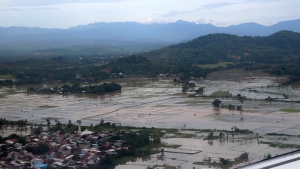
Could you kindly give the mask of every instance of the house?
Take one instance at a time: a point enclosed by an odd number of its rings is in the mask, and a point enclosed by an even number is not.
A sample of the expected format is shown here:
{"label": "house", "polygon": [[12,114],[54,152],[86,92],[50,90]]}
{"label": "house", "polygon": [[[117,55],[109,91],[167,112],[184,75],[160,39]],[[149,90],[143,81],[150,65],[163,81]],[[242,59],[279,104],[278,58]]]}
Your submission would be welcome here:
{"label": "house", "polygon": [[63,146],[62,145],[58,151],[58,153],[60,153],[64,155],[70,155],[71,154],[71,150],[72,148],[70,146],[64,145]]}
{"label": "house", "polygon": [[47,169],[47,165],[42,163],[38,163],[32,166],[35,168],[38,169]]}
{"label": "house", "polygon": [[39,158],[33,158],[31,161],[31,162],[33,165],[39,163],[43,163],[43,160]]}
{"label": "house", "polygon": [[79,148],[82,149],[90,149],[90,141],[89,141],[83,140],[85,141],[77,141],[78,145]]}
{"label": "house", "polygon": [[23,165],[19,164],[14,164],[12,168],[13,169],[23,169]]}

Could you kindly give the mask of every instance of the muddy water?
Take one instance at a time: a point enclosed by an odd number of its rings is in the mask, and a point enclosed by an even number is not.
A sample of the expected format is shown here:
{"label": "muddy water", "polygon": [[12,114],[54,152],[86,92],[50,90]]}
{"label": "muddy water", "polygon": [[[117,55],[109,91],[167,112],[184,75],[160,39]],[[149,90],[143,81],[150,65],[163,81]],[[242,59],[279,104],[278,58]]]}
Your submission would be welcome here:
{"label": "muddy water", "polygon": [[[236,100],[229,98],[220,98],[224,104],[242,105],[244,112],[230,111],[226,109],[214,109],[211,104],[214,98],[188,97],[188,94],[181,94],[181,85],[176,85],[172,82],[172,78],[168,79],[161,79],[154,81],[144,78],[116,79],[112,79],[123,86],[122,92],[118,93],[102,95],[90,95],[84,94],[67,96],[55,94],[51,95],[29,94],[24,93],[24,88],[4,88],[0,89],[1,97],[0,108],[0,117],[14,120],[25,119],[31,122],[36,123],[45,123],[46,118],[52,119],[52,124],[56,118],[64,123],[81,119],[84,125],[87,125],[99,123],[101,119],[126,125],[144,127],[181,128],[206,129],[225,129],[229,130],[232,126],[249,129],[259,133],[280,132],[289,134],[300,135],[299,131],[294,129],[299,126],[298,120],[300,117],[300,113],[289,113],[281,112],[280,109],[285,108],[299,108],[300,106],[291,102],[267,102],[262,98],[271,97],[277,98],[282,97],[282,93],[293,93],[294,100],[300,96],[298,89],[270,87],[265,87],[268,85],[277,85],[273,77],[263,76],[257,76],[256,79],[244,78],[238,82],[232,81],[197,81],[197,86],[206,86],[204,94],[208,95],[217,91],[228,91],[234,95],[239,93],[255,100],[245,100],[243,104]],[[259,92],[250,92],[254,90]]]}
{"label": "muddy water", "polygon": [[[159,159],[157,158],[160,153],[153,155],[148,159],[144,159],[138,158],[133,162],[129,162],[125,165],[120,165],[115,168],[118,169],[128,169],[134,165],[138,169],[144,169],[148,166],[155,166],[159,165],[168,164],[171,166],[180,166],[183,168],[197,168],[200,166],[192,164],[195,162],[201,162],[205,159],[211,158],[212,162],[214,161],[218,162],[220,158],[224,158],[232,160],[235,158],[240,156],[243,152],[248,152],[249,154],[248,162],[243,163],[238,165],[245,165],[245,164],[261,160],[265,158],[264,156],[269,153],[273,155],[276,155],[295,150],[297,149],[286,149],[272,148],[265,144],[258,144],[256,140],[247,140],[246,142],[242,139],[236,139],[233,141],[230,139],[207,141],[202,140],[204,139],[186,138],[170,138],[166,139],[161,140],[168,144],[182,145],[176,149],[164,148],[164,152],[165,156],[164,160]],[[186,153],[193,152],[190,154]]]}
{"label": "muddy water", "polygon": [[[66,124],[70,119],[73,123],[81,118],[83,125],[97,124],[101,120],[119,123],[126,125],[141,127],[148,127],[202,129],[221,129],[230,130],[232,126],[236,126],[242,129],[248,129],[260,134],[271,133],[275,132],[293,135],[300,135],[300,124],[298,120],[300,117],[300,113],[288,113],[280,111],[283,108],[289,108],[300,109],[300,105],[292,102],[293,101],[299,100],[300,92],[299,88],[283,87],[269,87],[272,86],[277,86],[276,77],[272,77],[264,75],[255,75],[255,79],[245,76],[246,77],[232,73],[232,77],[240,77],[230,79],[214,78],[196,81],[197,86],[205,86],[204,94],[209,95],[214,92],[221,91],[228,91],[233,95],[240,94],[254,100],[244,100],[243,104],[238,101],[231,98],[220,98],[223,104],[241,105],[244,111],[231,111],[227,109],[218,109],[212,108],[212,103],[215,98],[191,97],[186,94],[181,94],[181,85],[173,83],[173,78],[159,79],[154,81],[146,78],[109,79],[122,85],[122,92],[102,95],[95,95],[79,94],[66,96],[55,94],[51,95],[29,94],[24,93],[27,87],[0,88],[0,117],[12,120],[26,119],[30,122],[35,123],[46,123],[45,119],[50,118],[53,125],[55,118]],[[216,148],[221,148],[223,154],[228,154],[228,157],[236,158],[241,152],[234,149],[234,147],[252,153],[253,158],[257,159],[261,158],[262,152],[270,151],[279,154],[284,151],[269,149],[269,145],[254,145],[257,143],[242,144],[226,142],[214,142],[211,146],[198,140],[197,143],[201,143],[202,147],[184,147],[202,151],[199,156],[189,155],[189,158],[198,160],[205,157],[203,154],[208,154],[212,157],[221,157],[215,152],[211,152]],[[182,156],[177,160],[169,159],[168,163],[180,164],[184,164],[188,167],[192,166],[191,160],[187,160]],[[263,99],[268,97],[275,98],[282,101],[274,102],[268,102]],[[182,141],[182,147],[189,145],[189,141]],[[178,153],[171,153],[168,155],[177,157]],[[283,94],[289,95],[289,98],[283,98]],[[286,152],[290,150],[283,150]]]}

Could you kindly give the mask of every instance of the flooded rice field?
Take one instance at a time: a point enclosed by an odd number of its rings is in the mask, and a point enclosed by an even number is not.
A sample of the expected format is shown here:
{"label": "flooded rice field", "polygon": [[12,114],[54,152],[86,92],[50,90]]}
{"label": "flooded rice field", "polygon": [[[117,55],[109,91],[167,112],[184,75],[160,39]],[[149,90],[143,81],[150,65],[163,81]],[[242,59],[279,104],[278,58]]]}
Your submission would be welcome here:
{"label": "flooded rice field", "polygon": [[220,158],[224,158],[229,159],[233,161],[243,153],[248,151],[249,155],[248,160],[240,163],[235,164],[233,167],[237,167],[240,166],[265,159],[268,152],[274,156],[287,152],[297,150],[294,148],[288,148],[282,149],[278,147],[271,147],[267,144],[262,144],[256,141],[255,136],[244,135],[240,135],[233,139],[232,138],[226,139],[221,139],[210,141],[203,140],[204,137],[186,138],[166,138],[161,141],[166,142],[164,143],[171,145],[181,145],[177,148],[164,148],[164,157],[160,158],[161,153],[154,154],[148,157],[138,158],[133,159],[125,165],[120,165],[115,168],[118,169],[128,169],[132,168],[141,169],[145,169],[149,166],[164,166],[167,164],[170,166],[179,166],[182,168],[196,168],[207,167],[207,165],[196,165],[195,163],[204,161],[210,158],[212,163],[214,162],[218,162]]}
{"label": "flooded rice field", "polygon": [[[246,72],[240,71],[231,71],[215,72],[203,80],[194,80],[197,87],[205,87],[203,95],[209,96],[218,92],[227,92],[234,96],[238,94],[247,98],[242,103],[234,98],[226,96],[204,97],[190,97],[193,92],[181,93],[182,85],[173,83],[173,78],[166,78],[154,80],[136,77],[121,79],[108,79],[122,85],[122,92],[102,95],[90,95],[86,94],[66,95],[53,94],[49,95],[37,94],[29,94],[25,92],[27,87],[15,87],[9,88],[3,86],[0,90],[0,117],[12,120],[26,119],[30,122],[46,124],[46,118],[50,119],[53,124],[55,119],[63,123],[70,121],[82,120],[82,125],[98,124],[101,119],[126,126],[166,128],[189,129],[205,129],[228,130],[235,126],[241,129],[248,129],[263,136],[268,133],[278,133],[296,136],[300,135],[300,112],[300,104],[296,101],[300,101],[300,91],[297,87],[287,86],[281,87],[278,82],[286,77],[275,77],[259,72]],[[195,154],[190,154],[166,152],[166,161],[159,161],[155,155],[145,159],[138,159],[123,166],[116,167],[117,169],[134,168],[145,168],[148,164],[164,163],[180,165],[184,168],[193,168],[193,162],[201,161],[207,156],[218,159],[221,155],[227,158],[235,158],[243,152],[249,152],[252,160],[260,160],[266,152],[275,155],[293,150],[293,148],[286,149],[271,147],[267,144],[257,144],[256,138],[246,142],[233,141],[219,141],[215,140],[210,144],[195,133],[195,138],[185,138],[179,139],[165,138],[165,142],[171,144],[179,144],[181,150],[200,151]],[[243,111],[235,111],[222,108],[213,108],[212,103],[215,98],[221,98],[222,104],[242,105]],[[298,138],[292,139],[278,140],[278,138],[263,137],[268,140],[292,144],[299,142]],[[273,100],[264,100],[271,97]]]}

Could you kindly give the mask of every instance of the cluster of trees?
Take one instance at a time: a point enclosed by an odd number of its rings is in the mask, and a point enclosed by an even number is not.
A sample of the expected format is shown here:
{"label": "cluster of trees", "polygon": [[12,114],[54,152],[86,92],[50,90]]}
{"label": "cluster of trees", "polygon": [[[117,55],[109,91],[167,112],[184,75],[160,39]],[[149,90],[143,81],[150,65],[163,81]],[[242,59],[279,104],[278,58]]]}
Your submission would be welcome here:
{"label": "cluster of trees", "polygon": [[195,83],[191,83],[187,82],[183,84],[182,88],[182,92],[186,93],[184,92],[187,92],[191,87],[193,89],[195,87]]}
{"label": "cluster of trees", "polygon": [[26,147],[26,151],[30,152],[35,155],[43,154],[48,152],[50,149],[49,145],[45,143],[38,143],[38,145],[36,146],[28,146]]}
{"label": "cluster of trees", "polygon": [[3,80],[5,81],[0,81],[0,85],[13,85],[13,81],[11,80]]}
{"label": "cluster of trees", "polygon": [[111,73],[127,72],[125,73],[129,74],[145,74],[150,75],[154,77],[159,74],[174,74],[180,76],[180,81],[182,81],[186,82],[192,77],[206,77],[207,74],[213,71],[218,70],[221,68],[209,69],[204,69],[193,65],[188,63],[185,61],[174,61],[168,62],[170,61],[164,61],[163,59],[153,60],[155,59],[149,60],[148,58],[138,55],[133,55],[131,56],[130,56],[118,59],[111,62],[107,65],[105,66],[106,68],[111,70]]}
{"label": "cluster of trees", "polygon": [[243,110],[241,105],[237,105],[237,106],[231,104],[227,105],[223,105],[222,103],[221,108],[228,108],[229,110],[233,110],[242,111]]}
{"label": "cluster of trees", "polygon": [[[96,82],[109,78],[110,74],[103,70],[103,67],[94,65],[93,64],[83,63],[79,64],[75,63],[72,59],[67,59],[63,57],[53,57],[55,58],[43,59],[33,59],[15,60],[3,63],[0,67],[0,74],[8,74],[13,76],[16,80],[15,84],[17,85],[36,84],[40,84],[45,82],[49,83],[56,82],[73,82],[73,83],[86,81],[91,82]],[[14,83],[11,81],[4,81],[0,83],[0,85],[11,85]],[[80,75],[80,77],[76,77],[76,73]]]}
{"label": "cluster of trees", "polygon": [[23,120],[23,119],[16,121],[9,121],[4,118],[1,118],[0,121],[0,126],[5,125],[13,125],[22,126],[26,126],[27,122],[27,119]]}
{"label": "cluster of trees", "polygon": [[38,89],[31,87],[26,90],[29,92],[34,92],[36,91],[40,93],[62,93],[81,93],[83,92],[89,94],[101,94],[107,92],[111,92],[120,91],[122,87],[118,84],[113,82],[111,83],[104,83],[101,85],[96,85],[84,86],[80,87],[79,83],[76,83],[71,86],[66,84],[61,87],[48,88]]}

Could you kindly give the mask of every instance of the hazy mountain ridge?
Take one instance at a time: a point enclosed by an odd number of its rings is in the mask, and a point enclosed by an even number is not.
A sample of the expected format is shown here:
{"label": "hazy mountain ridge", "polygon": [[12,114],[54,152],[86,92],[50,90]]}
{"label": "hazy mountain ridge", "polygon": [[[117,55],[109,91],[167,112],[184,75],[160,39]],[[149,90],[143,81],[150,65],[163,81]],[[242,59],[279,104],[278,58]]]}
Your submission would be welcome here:
{"label": "hazy mountain ridge", "polygon": [[[38,28],[16,27],[8,27],[6,28],[0,27],[0,50],[1,54],[7,54],[35,52],[35,51],[51,49],[51,51],[61,48],[74,49],[74,46],[83,45],[98,44],[103,42],[107,46],[107,41],[127,43],[135,42],[137,44],[142,43],[146,45],[149,41],[153,47],[142,49],[131,49],[137,52],[142,52],[160,48],[172,43],[176,43],[185,42],[198,37],[214,33],[223,33],[241,36],[268,36],[281,30],[290,30],[296,32],[300,32],[300,19],[298,20],[286,21],[270,26],[265,26],[254,23],[247,23],[238,25],[234,25],[226,27],[219,27],[208,24],[197,24],[192,22],[180,21],[173,23],[161,24],[157,23],[151,24],[142,24],[134,22],[122,22],[106,23],[102,22],[79,26],[67,29],[48,29]],[[79,54],[92,54],[102,52],[94,47],[93,47],[89,53],[84,51]],[[70,51],[65,53],[73,54],[79,51],[75,50],[68,50]]]}
{"label": "hazy mountain ridge", "polygon": [[254,23],[247,23],[225,27],[219,27],[208,24],[197,24],[192,22],[178,21],[174,23],[161,24],[157,23],[151,24],[142,24],[134,22],[122,22],[106,23],[102,22],[79,26],[67,29],[49,29],[37,28],[15,27],[0,27],[0,31],[1,43],[24,40],[56,40],[79,39],[98,39],[121,40],[128,40],[135,41],[138,39],[145,39],[172,42],[178,42],[195,38],[201,36],[213,33],[223,33],[234,34],[240,36],[268,36],[276,32],[283,30],[288,30],[296,32],[300,32],[300,19],[296,20],[286,21],[269,26],[265,26]]}

